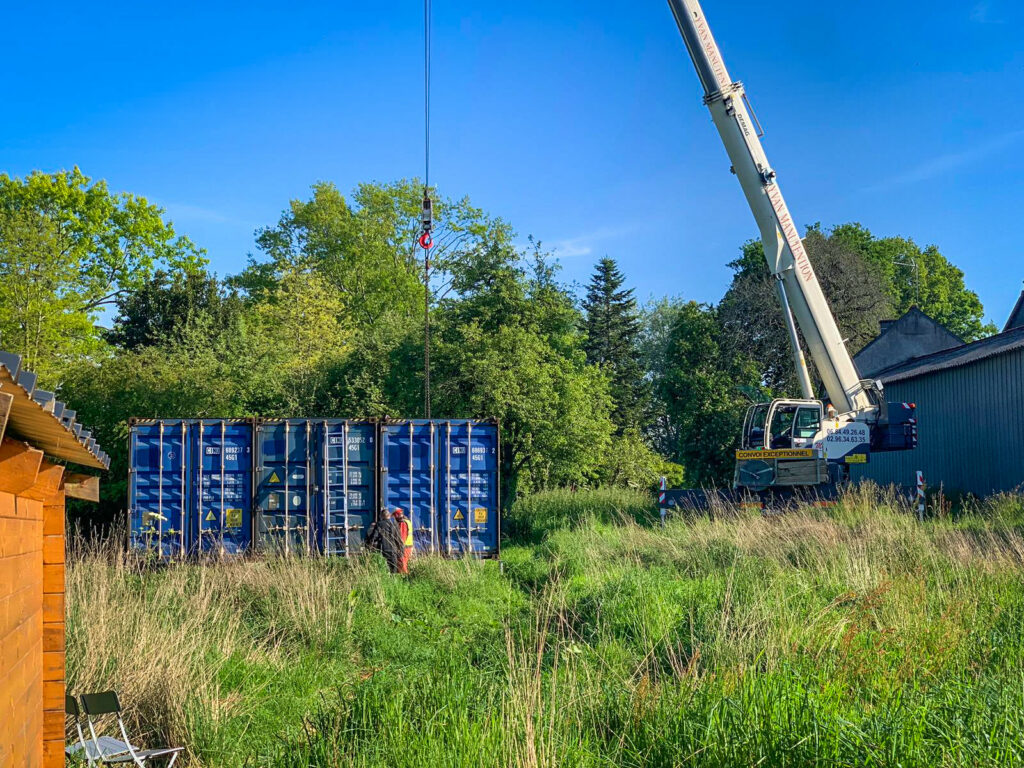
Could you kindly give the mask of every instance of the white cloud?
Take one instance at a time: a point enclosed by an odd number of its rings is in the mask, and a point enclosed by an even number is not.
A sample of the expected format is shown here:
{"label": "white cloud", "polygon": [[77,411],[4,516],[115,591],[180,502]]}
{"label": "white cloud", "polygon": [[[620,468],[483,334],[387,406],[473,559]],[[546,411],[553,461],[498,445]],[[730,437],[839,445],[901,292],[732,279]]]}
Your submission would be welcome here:
{"label": "white cloud", "polygon": [[601,227],[590,232],[575,236],[558,240],[550,245],[557,258],[572,258],[592,255],[599,246],[601,242],[619,237],[636,230],[636,224],[622,227]]}
{"label": "white cloud", "polygon": [[899,186],[930,180],[947,174],[959,168],[973,165],[986,158],[999,153],[1024,137],[1024,131],[1015,131],[994,138],[965,150],[938,156],[894,176],[870,188],[877,189]]}
{"label": "white cloud", "polygon": [[979,24],[1002,24],[1003,20],[993,15],[993,4],[992,0],[983,0],[974,5],[970,13],[970,18],[972,22]]}

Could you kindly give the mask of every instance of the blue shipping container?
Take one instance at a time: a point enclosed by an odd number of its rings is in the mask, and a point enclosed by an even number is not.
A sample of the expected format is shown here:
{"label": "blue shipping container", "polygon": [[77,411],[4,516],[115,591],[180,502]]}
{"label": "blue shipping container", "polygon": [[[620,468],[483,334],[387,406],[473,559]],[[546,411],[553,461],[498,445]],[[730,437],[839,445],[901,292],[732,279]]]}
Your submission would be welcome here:
{"label": "blue shipping container", "polygon": [[249,420],[198,420],[191,424],[193,439],[194,492],[190,501],[188,516],[196,532],[194,546],[201,553],[232,555],[244,553],[250,547],[252,540],[253,423]]}
{"label": "blue shipping container", "polygon": [[133,420],[130,435],[131,472],[129,486],[130,533],[132,546],[169,559],[199,553],[232,555],[247,552],[255,541],[263,550],[287,554],[304,553],[343,556],[360,552],[372,521],[399,508],[410,517],[416,551],[454,556],[498,557],[500,537],[499,436],[496,422],[464,420],[420,420],[376,422],[335,419],[259,420],[169,420]]}
{"label": "blue shipping container", "polygon": [[191,553],[238,554],[248,550],[251,541],[252,477],[252,422],[248,420],[134,420],[130,428],[130,453],[129,508],[131,545],[137,549],[150,550],[166,558],[180,557]]}
{"label": "blue shipping container", "polygon": [[369,529],[376,518],[378,485],[376,446],[377,442],[377,426],[375,422],[340,420],[322,421],[323,444],[318,502],[318,511],[313,517],[320,551],[329,556],[342,556],[360,552]]}
{"label": "blue shipping container", "polygon": [[187,465],[188,426],[185,420],[133,422],[130,428],[129,443],[130,468],[129,479],[129,500],[130,542],[133,549],[152,551],[165,559],[183,557],[191,547],[191,534],[185,514],[189,483]]}
{"label": "blue shipping container", "polygon": [[255,535],[257,546],[265,551],[281,554],[310,554],[313,549],[310,505],[314,490],[314,447],[313,424],[308,420],[293,419],[259,421],[256,426],[256,512]]}
{"label": "blue shipping container", "polygon": [[392,516],[398,508],[411,519],[414,544],[417,553],[439,553],[451,556],[497,557],[499,553],[500,530],[498,425],[491,421],[453,420],[385,421],[380,431],[381,512]]}
{"label": "blue shipping container", "polygon": [[438,424],[437,441],[439,500],[439,533],[443,551],[450,556],[496,557],[499,553],[500,527],[499,502],[499,439],[497,425],[491,422],[452,420]]}
{"label": "blue shipping container", "polygon": [[312,553],[342,556],[360,551],[368,529],[376,516],[376,426],[374,422],[333,419],[292,419],[288,420],[262,420],[257,423],[257,509],[256,536],[262,549],[283,554]]}
{"label": "blue shipping container", "polygon": [[436,523],[436,495],[437,491],[435,454],[436,446],[436,422],[424,420],[404,420],[383,422],[380,431],[380,456],[381,512],[391,516],[398,508],[410,519],[416,553],[441,552]]}

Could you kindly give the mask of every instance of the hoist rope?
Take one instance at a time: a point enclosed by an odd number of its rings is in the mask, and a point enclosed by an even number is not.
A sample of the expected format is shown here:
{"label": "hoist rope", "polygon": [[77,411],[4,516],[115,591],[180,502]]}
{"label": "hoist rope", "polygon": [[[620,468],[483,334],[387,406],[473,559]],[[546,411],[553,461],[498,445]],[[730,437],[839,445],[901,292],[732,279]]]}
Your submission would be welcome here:
{"label": "hoist rope", "polygon": [[[431,47],[431,0],[424,0],[424,96],[425,152],[424,157],[425,163],[424,194],[425,202],[429,194],[430,168],[430,103]],[[429,254],[430,232],[426,231],[421,237],[420,242],[423,246],[424,260],[424,403],[425,418],[431,419],[430,354],[430,269]]]}
{"label": "hoist rope", "polygon": [[431,0],[424,0],[424,96],[425,138],[425,173],[424,186],[429,190],[430,176],[430,92],[431,70]]}

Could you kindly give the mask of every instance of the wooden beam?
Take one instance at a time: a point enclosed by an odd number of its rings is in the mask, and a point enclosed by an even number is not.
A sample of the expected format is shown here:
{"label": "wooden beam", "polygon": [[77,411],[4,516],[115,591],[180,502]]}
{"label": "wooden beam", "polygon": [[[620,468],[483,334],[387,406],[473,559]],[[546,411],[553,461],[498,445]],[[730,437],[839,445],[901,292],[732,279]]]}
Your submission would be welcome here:
{"label": "wooden beam", "polygon": [[70,497],[92,502],[99,502],[100,480],[99,476],[88,475],[77,473],[66,473],[64,479],[64,483],[63,487],[67,496]]}
{"label": "wooden beam", "polygon": [[44,460],[40,467],[35,485],[19,494],[24,497],[40,501],[49,501],[60,489],[65,467]]}
{"label": "wooden beam", "polygon": [[20,438],[26,440],[49,455],[86,467],[105,469],[103,463],[80,443],[74,432],[41,405],[27,395],[26,390],[15,382],[6,368],[0,367],[0,392],[13,395],[10,413],[7,435],[15,434]]}
{"label": "wooden beam", "polygon": [[12,405],[14,399],[14,395],[6,392],[0,392],[0,439],[2,439],[5,432]]}
{"label": "wooden beam", "polygon": [[0,491],[18,495],[35,485],[43,459],[43,452],[34,448],[25,443],[4,437],[0,443]]}

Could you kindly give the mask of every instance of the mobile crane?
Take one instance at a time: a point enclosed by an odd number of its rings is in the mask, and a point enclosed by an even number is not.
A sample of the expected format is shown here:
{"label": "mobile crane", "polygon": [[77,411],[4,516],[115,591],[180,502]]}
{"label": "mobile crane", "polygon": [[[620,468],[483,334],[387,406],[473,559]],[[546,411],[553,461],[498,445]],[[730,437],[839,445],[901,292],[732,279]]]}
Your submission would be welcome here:
{"label": "mobile crane", "polygon": [[[862,379],[845,345],[780,188],[777,173],[769,163],[760,140],[762,133],[752,113],[742,82],[732,81],[698,0],[668,0],[705,93],[705,100],[758,226],[768,264],[780,302],[802,392],[802,399],[779,399],[751,406],[745,416],[734,478],[734,489],[762,493],[776,489],[817,489],[848,478],[850,465],[868,463],[872,452],[915,449],[917,442],[916,405],[886,402],[881,382]],[[828,397],[828,404],[815,397],[797,329],[802,335]]]}

